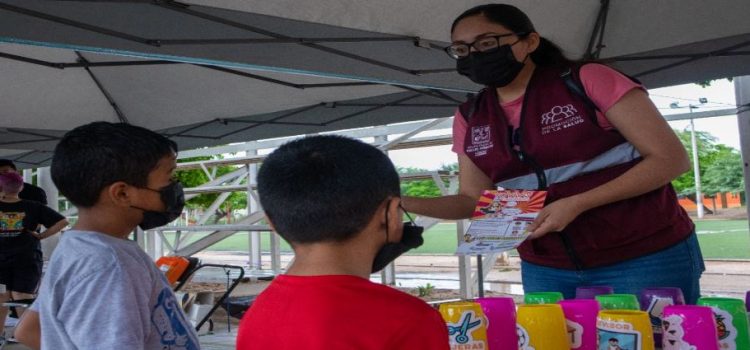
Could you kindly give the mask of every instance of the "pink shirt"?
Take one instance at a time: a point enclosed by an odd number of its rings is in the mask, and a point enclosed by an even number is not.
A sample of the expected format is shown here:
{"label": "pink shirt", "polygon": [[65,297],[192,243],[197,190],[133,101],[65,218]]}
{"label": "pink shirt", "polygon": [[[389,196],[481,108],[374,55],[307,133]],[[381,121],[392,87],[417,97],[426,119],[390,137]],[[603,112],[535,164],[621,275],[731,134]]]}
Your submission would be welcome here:
{"label": "pink shirt", "polygon": [[[599,125],[606,130],[614,129],[604,114],[623,97],[626,93],[635,88],[640,88],[645,90],[642,85],[636,83],[617,71],[604,65],[593,63],[582,65],[579,72],[580,79],[588,97],[600,109],[596,113]],[[468,123],[457,109],[453,123],[453,144],[452,151],[459,154],[464,154],[464,140]],[[520,117],[524,95],[514,100],[502,103],[500,105],[507,118],[510,125],[517,129],[520,122]]]}

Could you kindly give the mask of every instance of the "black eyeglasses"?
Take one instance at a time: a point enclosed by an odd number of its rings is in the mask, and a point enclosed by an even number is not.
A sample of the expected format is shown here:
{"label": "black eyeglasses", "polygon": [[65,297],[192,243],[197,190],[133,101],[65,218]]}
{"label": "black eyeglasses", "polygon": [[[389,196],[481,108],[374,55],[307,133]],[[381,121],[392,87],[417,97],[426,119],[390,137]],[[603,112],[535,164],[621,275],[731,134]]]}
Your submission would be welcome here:
{"label": "black eyeglasses", "polygon": [[458,60],[469,56],[472,47],[479,52],[485,52],[496,48],[500,46],[500,38],[507,37],[515,35],[521,37],[528,33],[511,33],[487,36],[476,40],[472,43],[464,44],[461,43],[453,44],[443,49],[451,58]]}
{"label": "black eyeglasses", "polygon": [[401,203],[399,203],[399,207],[403,212],[406,216],[411,224],[415,224],[415,222],[413,218],[412,217],[403,206]]}

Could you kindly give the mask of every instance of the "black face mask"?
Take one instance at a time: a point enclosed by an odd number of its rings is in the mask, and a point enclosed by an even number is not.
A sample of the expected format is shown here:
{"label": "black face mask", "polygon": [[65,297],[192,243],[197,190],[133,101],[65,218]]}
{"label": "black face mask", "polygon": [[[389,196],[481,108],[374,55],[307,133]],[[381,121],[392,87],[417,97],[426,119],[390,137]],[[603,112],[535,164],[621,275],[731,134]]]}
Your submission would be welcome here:
{"label": "black face mask", "polygon": [[511,83],[518,75],[524,66],[524,63],[517,61],[514,56],[510,44],[506,44],[485,52],[472,52],[467,57],[457,60],[457,69],[458,73],[467,77],[476,83],[490,87],[504,87]]}
{"label": "black face mask", "polygon": [[[416,225],[409,214],[404,210],[410,221],[403,224],[402,240],[398,242],[388,242],[381,247],[374,258],[372,270],[373,273],[380,271],[404,253],[414,248],[421,246],[424,242],[422,235],[424,227]],[[388,215],[386,211],[386,240],[388,236]]]}
{"label": "black face mask", "polygon": [[143,188],[159,193],[162,201],[165,207],[165,211],[161,212],[153,211],[134,206],[131,207],[144,211],[142,220],[138,225],[142,230],[147,230],[165,225],[173,221],[180,216],[185,205],[185,200],[183,188],[180,182],[174,181],[169,185],[157,191],[149,188]]}

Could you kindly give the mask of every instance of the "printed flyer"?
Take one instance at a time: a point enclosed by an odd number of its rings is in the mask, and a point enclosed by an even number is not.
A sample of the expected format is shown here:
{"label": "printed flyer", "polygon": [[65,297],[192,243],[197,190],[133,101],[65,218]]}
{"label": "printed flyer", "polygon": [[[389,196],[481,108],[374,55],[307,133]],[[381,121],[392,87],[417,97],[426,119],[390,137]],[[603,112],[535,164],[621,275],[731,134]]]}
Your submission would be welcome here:
{"label": "printed flyer", "polygon": [[456,254],[461,255],[473,255],[493,253],[499,253],[516,248],[528,237],[527,228],[535,219],[543,207],[546,196],[546,191],[517,190],[487,190],[480,196],[468,230],[464,235],[462,243],[458,246]]}

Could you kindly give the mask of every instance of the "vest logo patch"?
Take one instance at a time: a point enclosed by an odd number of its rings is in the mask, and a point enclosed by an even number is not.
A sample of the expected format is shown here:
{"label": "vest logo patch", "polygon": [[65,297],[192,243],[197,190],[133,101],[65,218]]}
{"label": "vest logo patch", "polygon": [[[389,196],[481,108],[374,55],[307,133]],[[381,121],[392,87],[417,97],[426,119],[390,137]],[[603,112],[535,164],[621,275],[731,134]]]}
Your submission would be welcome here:
{"label": "vest logo patch", "polygon": [[491,137],[490,125],[483,125],[481,126],[475,126],[471,127],[471,133],[470,144],[466,145],[466,152],[471,153],[475,156],[482,156],[488,153],[486,152],[493,147],[493,143]]}
{"label": "vest logo patch", "polygon": [[474,144],[485,143],[490,141],[490,125],[485,125],[487,126],[472,127],[472,143]]}
{"label": "vest logo patch", "polygon": [[547,112],[541,115],[541,134],[546,135],[552,133],[578,125],[584,122],[584,119],[572,104],[554,106],[549,112]]}

